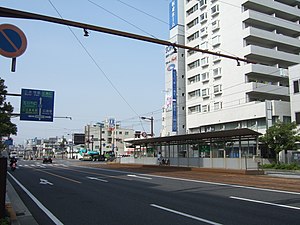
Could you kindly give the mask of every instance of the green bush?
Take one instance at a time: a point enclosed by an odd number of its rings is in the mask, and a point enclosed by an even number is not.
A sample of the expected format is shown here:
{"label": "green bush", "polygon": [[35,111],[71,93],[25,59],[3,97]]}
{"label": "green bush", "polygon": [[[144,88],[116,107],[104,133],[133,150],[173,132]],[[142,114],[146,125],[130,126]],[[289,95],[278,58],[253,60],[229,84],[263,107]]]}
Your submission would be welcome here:
{"label": "green bush", "polygon": [[288,170],[300,170],[300,165],[299,165],[295,163],[288,164],[278,163],[279,164],[275,163],[271,163],[273,164],[266,164],[262,165],[262,168],[267,169],[273,169]]}
{"label": "green bush", "polygon": [[2,219],[0,219],[0,225],[9,225],[10,223],[8,218],[6,217]]}

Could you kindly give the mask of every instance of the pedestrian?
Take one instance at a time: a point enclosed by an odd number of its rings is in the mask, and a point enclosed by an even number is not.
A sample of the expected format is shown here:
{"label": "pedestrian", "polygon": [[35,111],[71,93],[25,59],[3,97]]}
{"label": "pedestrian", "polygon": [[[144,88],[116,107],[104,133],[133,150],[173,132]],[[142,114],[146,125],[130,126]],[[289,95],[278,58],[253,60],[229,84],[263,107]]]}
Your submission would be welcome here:
{"label": "pedestrian", "polygon": [[161,165],[161,163],[162,155],[160,151],[158,154],[158,159],[157,157],[158,161],[158,164]]}

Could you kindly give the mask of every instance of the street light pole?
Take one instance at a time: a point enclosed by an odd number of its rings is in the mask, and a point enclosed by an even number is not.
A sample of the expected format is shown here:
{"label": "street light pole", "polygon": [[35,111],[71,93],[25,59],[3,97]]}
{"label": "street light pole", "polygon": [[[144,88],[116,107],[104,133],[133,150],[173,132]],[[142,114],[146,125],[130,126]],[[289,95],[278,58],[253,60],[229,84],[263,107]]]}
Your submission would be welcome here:
{"label": "street light pole", "polygon": [[154,119],[151,115],[151,117],[145,117],[141,116],[143,117],[139,117],[144,120],[149,120],[151,123],[150,127],[151,125],[151,137],[155,136],[154,135],[154,131],[153,130],[154,124],[153,123]]}

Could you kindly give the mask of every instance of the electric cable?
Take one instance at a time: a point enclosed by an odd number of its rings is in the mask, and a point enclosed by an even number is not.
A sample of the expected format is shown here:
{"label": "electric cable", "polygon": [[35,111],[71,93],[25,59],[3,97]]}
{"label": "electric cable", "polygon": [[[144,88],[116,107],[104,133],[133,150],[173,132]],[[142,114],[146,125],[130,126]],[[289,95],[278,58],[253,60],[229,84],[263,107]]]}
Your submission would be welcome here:
{"label": "electric cable", "polygon": [[[106,79],[112,87],[117,93],[121,98],[134,113],[138,116],[140,115],[135,111],[135,110],[129,103],[125,98],[114,84],[110,79],[108,76],[100,66],[91,54],[80,40],[69,26],[67,26],[70,31],[83,49],[98,69]],[[60,17],[62,20],[63,18],[62,16],[52,2],[51,0],[48,0],[51,5]],[[144,128],[142,122],[141,121],[141,125],[144,130]]]}

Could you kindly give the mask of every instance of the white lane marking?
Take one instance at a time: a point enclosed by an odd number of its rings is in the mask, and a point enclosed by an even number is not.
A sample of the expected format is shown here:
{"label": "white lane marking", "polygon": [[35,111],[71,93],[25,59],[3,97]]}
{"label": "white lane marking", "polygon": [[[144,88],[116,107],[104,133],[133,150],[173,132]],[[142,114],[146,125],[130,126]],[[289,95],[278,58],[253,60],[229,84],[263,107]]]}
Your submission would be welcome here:
{"label": "white lane marking", "polygon": [[63,223],[50,212],[39,200],[24,187],[21,183],[8,172],[9,176],[20,186],[23,190],[36,204],[53,222],[57,225],[63,225]]}
{"label": "white lane marking", "polygon": [[102,182],[109,182],[106,180],[95,177],[87,177],[88,179],[101,181]]}
{"label": "white lane marking", "polygon": [[186,181],[190,182],[208,184],[220,186],[224,186],[238,188],[246,189],[263,191],[279,193],[289,194],[296,195],[300,195],[300,192],[296,192],[279,190],[272,189],[260,188],[248,186],[239,185],[229,184],[214,182],[205,181],[199,180],[194,180],[182,178],[169,177],[165,176],[155,175],[146,174],[142,174],[142,175],[147,176],[160,178],[173,180]]}
{"label": "white lane marking", "polygon": [[150,206],[166,211],[177,214],[183,216],[196,220],[209,224],[216,225],[222,225],[219,223],[208,220],[198,217],[191,215],[181,212],[171,209],[161,206],[154,204],[150,204]]}
{"label": "white lane marking", "polygon": [[143,179],[151,180],[153,178],[140,176],[129,174],[126,176],[131,177]]}
{"label": "white lane marking", "polygon": [[52,185],[54,184],[48,181],[49,180],[41,179],[40,177],[40,184],[44,184],[48,185],[46,184]]}
{"label": "white lane marking", "polygon": [[37,164],[37,167],[43,168],[47,168],[45,166],[41,164]]}
{"label": "white lane marking", "polygon": [[[208,184],[220,186],[224,186],[237,188],[246,189],[263,191],[270,192],[280,193],[296,195],[300,195],[300,192],[296,192],[279,190],[263,188],[252,187],[250,186],[237,185],[214,182],[211,182],[199,180],[196,180],[181,178],[170,177],[157,175],[144,174],[140,173],[135,173],[135,174],[144,176],[151,177],[166,179],[184,181],[198,183]],[[99,170],[111,172],[117,172],[123,174],[128,174],[128,172],[127,171],[123,171],[110,169],[96,168],[85,166],[81,166],[75,165],[74,167],[84,168],[94,170]]]}
{"label": "white lane marking", "polygon": [[251,199],[243,198],[232,196],[229,197],[232,199],[236,199],[238,200],[252,202],[262,204],[275,206],[280,207],[288,208],[293,209],[300,210],[300,208],[298,207],[291,206],[279,204],[267,202],[256,200]]}

